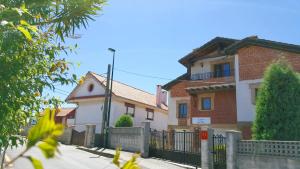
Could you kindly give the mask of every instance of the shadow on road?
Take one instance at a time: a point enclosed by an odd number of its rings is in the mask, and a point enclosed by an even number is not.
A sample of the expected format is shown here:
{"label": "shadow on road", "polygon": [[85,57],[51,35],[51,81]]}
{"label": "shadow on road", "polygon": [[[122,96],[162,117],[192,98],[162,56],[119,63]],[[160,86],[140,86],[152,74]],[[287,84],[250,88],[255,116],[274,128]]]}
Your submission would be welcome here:
{"label": "shadow on road", "polygon": [[100,151],[91,150],[79,147],[75,148],[81,150],[94,154],[99,155],[98,157],[89,157],[92,158],[98,158],[102,156],[105,157],[109,158],[113,158],[114,156],[114,155],[107,153],[102,152],[105,150],[104,148]]}

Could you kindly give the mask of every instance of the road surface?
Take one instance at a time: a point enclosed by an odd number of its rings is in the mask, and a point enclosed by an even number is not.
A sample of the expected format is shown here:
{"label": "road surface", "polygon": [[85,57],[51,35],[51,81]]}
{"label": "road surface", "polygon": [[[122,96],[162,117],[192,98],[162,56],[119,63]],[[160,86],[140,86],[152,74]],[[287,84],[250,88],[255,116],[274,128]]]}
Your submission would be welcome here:
{"label": "road surface", "polygon": [[[41,152],[38,148],[34,148],[24,155],[31,155],[36,158],[42,161],[44,169],[118,169],[112,162],[112,158],[97,155],[78,149],[74,146],[60,145],[59,149],[62,153],[56,157],[52,159],[45,159]],[[162,160],[152,159],[151,158],[145,159],[139,158],[138,162],[143,169],[183,169],[184,167],[173,164]],[[32,164],[26,159],[22,158],[17,160],[13,165],[12,169],[33,169]],[[19,147],[20,148],[8,150],[7,155],[11,159],[21,152],[23,148]],[[121,153],[121,162],[125,162],[122,159],[130,159],[130,153],[125,153]]]}

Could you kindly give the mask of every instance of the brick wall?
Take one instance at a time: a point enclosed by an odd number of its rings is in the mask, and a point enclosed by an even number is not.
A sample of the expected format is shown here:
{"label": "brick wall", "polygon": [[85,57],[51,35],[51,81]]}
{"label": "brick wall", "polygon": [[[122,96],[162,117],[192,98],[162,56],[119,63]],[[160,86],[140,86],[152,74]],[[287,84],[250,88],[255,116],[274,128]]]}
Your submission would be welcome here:
{"label": "brick wall", "polygon": [[291,64],[295,70],[300,72],[300,54],[297,54],[283,51],[279,50],[261,47],[255,46],[251,46],[249,47],[242,48],[238,51],[239,63],[239,74],[240,80],[246,80],[259,79],[263,77],[263,74],[267,66],[275,60],[281,57],[285,57]]}
{"label": "brick wall", "polygon": [[182,81],[171,87],[170,91],[171,93],[171,97],[186,97],[190,95],[186,92],[185,88],[187,87],[187,81]]}
{"label": "brick wall", "polygon": [[214,101],[214,109],[211,111],[200,111],[199,108],[199,100],[197,95],[193,95],[191,98],[191,106],[190,104],[191,110],[191,116],[194,117],[211,117],[211,124],[236,124],[237,122],[236,100],[236,95],[235,90],[229,90],[225,91],[221,91],[215,92]]}

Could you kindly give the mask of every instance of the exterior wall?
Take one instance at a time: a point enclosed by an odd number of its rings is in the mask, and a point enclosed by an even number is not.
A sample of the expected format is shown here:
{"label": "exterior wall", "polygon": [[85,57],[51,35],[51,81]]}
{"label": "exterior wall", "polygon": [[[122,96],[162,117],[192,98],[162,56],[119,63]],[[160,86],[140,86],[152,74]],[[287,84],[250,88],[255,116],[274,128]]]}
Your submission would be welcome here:
{"label": "exterior wall", "polygon": [[261,47],[255,46],[252,46],[248,47],[242,48],[238,51],[239,63],[239,72],[240,80],[246,80],[261,79],[265,70],[267,66],[275,60],[281,57],[284,57],[289,61],[296,71],[300,71],[300,54],[297,54],[283,51],[279,50]]}
{"label": "exterior wall", "polygon": [[294,169],[299,168],[300,164],[300,152],[296,150],[300,149],[300,141],[278,141],[274,140],[270,141],[246,140],[237,141],[232,144],[238,143],[236,153],[232,154],[236,157],[236,160],[231,162],[236,163],[236,169],[259,169],[263,168],[268,169]]}
{"label": "exterior wall", "polygon": [[173,86],[172,87],[170,90],[170,97],[186,97],[190,95],[186,92],[185,88],[187,88],[187,82],[189,81],[184,81],[180,82]]}
{"label": "exterior wall", "polygon": [[239,129],[243,131],[243,138],[251,138],[251,125],[248,125],[254,120],[255,116],[255,105],[252,103],[251,88],[250,86],[254,84],[261,83],[264,72],[269,64],[270,64],[275,60],[283,57],[288,60],[293,67],[296,71],[300,71],[300,54],[298,54],[267,48],[255,46],[251,46],[249,47],[241,48],[235,56],[235,67],[240,67],[236,72],[236,77],[235,75],[236,82],[237,114],[237,118],[239,125]]}
{"label": "exterior wall", "polygon": [[80,102],[78,103],[78,107],[76,111],[75,120],[75,130],[78,130],[76,131],[81,132],[85,130],[86,128],[85,124],[92,124],[96,125],[96,133],[100,133],[102,124],[102,115],[104,102],[103,98],[102,100],[98,99],[100,100],[96,100],[85,102]]}
{"label": "exterior wall", "polygon": [[[211,72],[211,68],[210,61],[208,60],[202,60],[195,62],[191,68],[191,75],[199,73],[202,73]],[[203,63],[203,68],[202,66]]]}
{"label": "exterior wall", "polygon": [[198,95],[193,95],[191,101],[191,116],[194,117],[210,117],[211,119],[211,124],[236,124],[237,120],[236,113],[236,97],[235,90],[228,90],[226,91],[219,91],[214,93],[214,98],[213,102],[214,105],[213,110],[205,111],[200,110],[199,106],[200,100],[200,99]]}
{"label": "exterior wall", "polygon": [[[75,120],[75,131],[81,132],[85,130],[85,125],[88,124],[96,125],[96,133],[101,133],[102,120],[104,105],[104,97],[102,98],[89,98],[78,100],[78,107],[76,111]],[[151,106],[148,107],[135,104],[135,102],[131,102],[135,105],[135,115],[133,120],[135,125],[139,125],[145,121],[150,121],[151,128],[159,130],[167,130],[167,125],[166,120],[167,122],[168,117],[167,113],[159,112],[157,108],[154,113],[154,120],[146,120],[147,116],[146,108],[151,108]],[[72,97],[82,97],[100,95],[105,95],[105,88],[101,85],[93,78],[88,77],[80,87],[76,89],[76,93],[73,94]],[[117,119],[121,115],[126,113],[125,101],[123,101],[113,96],[111,108],[110,122],[110,126],[114,126]],[[88,89],[91,84],[95,85],[94,86],[91,92]]]}
{"label": "exterior wall", "polygon": [[238,169],[263,169],[261,168],[268,169],[295,169],[299,168],[300,164],[300,159],[294,158],[279,157],[269,156],[261,156],[243,155],[239,155],[237,159]]}
{"label": "exterior wall", "polygon": [[[105,88],[103,86],[99,85],[99,81],[98,83],[94,78],[87,78],[81,86],[79,86],[79,87],[76,91],[76,95],[72,97],[90,96],[97,95],[104,95],[105,93]],[[91,84],[95,85],[94,86],[92,91],[90,93],[88,89]]]}
{"label": "exterior wall", "polygon": [[[169,114],[168,112],[168,125],[179,125],[179,122],[177,116],[177,103],[180,102],[186,101],[188,104],[190,101],[190,97],[169,97],[168,110]],[[190,109],[188,106],[188,112],[187,117],[191,116],[190,115]]]}
{"label": "exterior wall", "polygon": [[[140,122],[149,121],[150,123],[150,128],[158,130],[165,130],[167,129],[167,125],[168,115],[165,113],[154,111],[154,120],[147,120],[147,114],[146,107],[143,107],[135,104],[135,114],[133,118],[134,126],[138,126],[142,123]],[[120,116],[126,113],[126,111],[125,102],[112,101],[112,107],[111,111],[113,112],[110,117],[110,126],[115,126],[115,124],[116,122],[119,117]]]}
{"label": "exterior wall", "polygon": [[250,122],[254,120],[255,116],[255,106],[256,105],[252,104],[251,95],[251,90],[250,85],[253,84],[257,83],[262,82],[262,79],[258,79],[254,80],[250,80],[238,81],[236,82],[237,100],[237,118],[238,122]]}
{"label": "exterior wall", "polygon": [[225,57],[227,56],[220,56],[222,57],[218,57],[206,59],[200,60],[195,62],[191,68],[191,75],[199,73],[202,73],[213,72],[213,64],[221,63],[225,63],[229,62],[231,65],[232,66],[231,69],[234,69],[234,66],[233,61],[231,57],[227,58]]}
{"label": "exterior wall", "polygon": [[[186,92],[185,88],[187,88],[188,81],[182,81],[173,86],[172,87],[169,91],[168,94],[168,125],[179,125],[177,115],[177,102],[180,101],[185,101],[189,102],[190,98],[189,94]],[[190,109],[188,109],[188,117],[190,114]]]}
{"label": "exterior wall", "polygon": [[109,138],[108,144],[109,142],[109,147],[115,149],[121,147],[122,147],[122,150],[125,150],[133,152],[140,152],[143,158],[144,157],[148,157],[149,155],[149,150],[150,130],[150,125],[148,122],[144,122],[138,125],[142,127],[120,127],[116,128],[112,127],[109,128]]}
{"label": "exterior wall", "polygon": [[[92,124],[96,125],[96,133],[100,133],[101,132],[102,120],[102,116],[104,104],[104,100],[95,100],[97,101],[80,102],[77,109],[75,119],[75,130],[79,131],[80,132],[85,130],[85,125],[88,124]],[[154,111],[154,120],[146,120],[147,116],[146,107],[141,107],[137,105],[135,105],[135,115],[133,119],[134,125],[135,126],[137,126],[141,124],[141,122],[148,121],[150,122],[150,127],[157,130],[166,130],[167,128],[167,123],[168,117],[167,113],[157,112],[159,111]],[[120,115],[127,113],[126,112],[125,102],[121,102],[112,100],[112,105],[110,119],[110,126],[115,126],[115,124]]]}
{"label": "exterior wall", "polygon": [[72,127],[65,127],[64,132],[58,139],[58,141],[59,141],[64,144],[68,144],[67,145],[71,144],[72,132]]}

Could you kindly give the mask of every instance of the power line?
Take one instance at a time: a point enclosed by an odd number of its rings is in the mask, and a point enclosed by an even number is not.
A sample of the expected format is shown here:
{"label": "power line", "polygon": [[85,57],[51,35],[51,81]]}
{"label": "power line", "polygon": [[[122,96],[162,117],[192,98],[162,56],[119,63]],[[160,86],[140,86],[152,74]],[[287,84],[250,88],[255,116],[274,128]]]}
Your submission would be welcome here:
{"label": "power line", "polygon": [[56,93],[61,94],[66,96],[70,95],[68,94],[57,91],[53,92]]}
{"label": "power line", "polygon": [[163,77],[156,76],[143,74],[132,72],[116,68],[114,69],[117,70],[117,71],[125,73],[130,74],[137,76],[138,76],[146,78],[158,79],[163,80],[168,80],[169,81],[174,79],[171,79]]}
{"label": "power line", "polygon": [[70,92],[57,88],[54,89],[64,93],[69,94]]}

